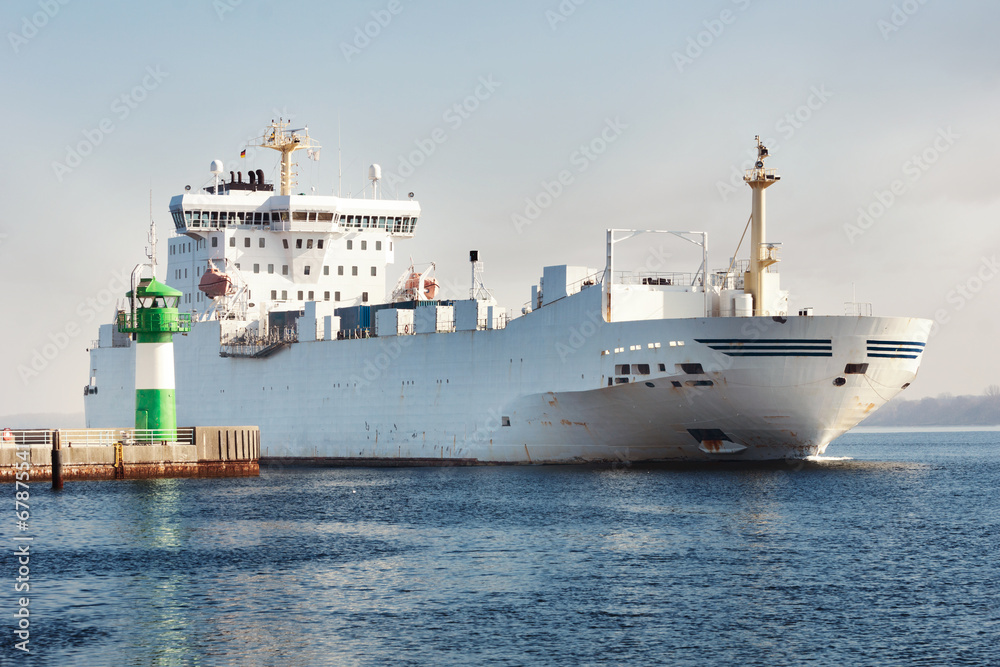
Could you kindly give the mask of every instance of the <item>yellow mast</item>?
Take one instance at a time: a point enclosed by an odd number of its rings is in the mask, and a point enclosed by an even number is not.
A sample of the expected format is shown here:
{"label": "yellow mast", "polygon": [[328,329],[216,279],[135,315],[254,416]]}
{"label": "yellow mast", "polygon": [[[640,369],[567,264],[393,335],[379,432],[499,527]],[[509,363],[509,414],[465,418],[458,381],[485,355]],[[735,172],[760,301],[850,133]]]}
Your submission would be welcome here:
{"label": "yellow mast", "polygon": [[749,271],[745,274],[745,292],[753,296],[753,314],[758,316],[766,313],[768,306],[764,301],[765,284],[763,275],[769,266],[777,262],[775,247],[766,241],[765,195],[764,190],[780,179],[774,169],[764,169],[764,161],[768,156],[768,150],[756,136],[758,157],[753,169],[747,170],[743,179],[752,189],[752,221]]}
{"label": "yellow mast", "polygon": [[291,153],[301,149],[309,149],[311,154],[321,148],[318,144],[313,143],[308,134],[308,127],[295,130],[288,130],[289,122],[280,119],[276,122],[272,120],[269,131],[265,132],[261,142],[258,146],[275,150],[281,153],[280,195],[290,195],[294,183],[292,169]]}

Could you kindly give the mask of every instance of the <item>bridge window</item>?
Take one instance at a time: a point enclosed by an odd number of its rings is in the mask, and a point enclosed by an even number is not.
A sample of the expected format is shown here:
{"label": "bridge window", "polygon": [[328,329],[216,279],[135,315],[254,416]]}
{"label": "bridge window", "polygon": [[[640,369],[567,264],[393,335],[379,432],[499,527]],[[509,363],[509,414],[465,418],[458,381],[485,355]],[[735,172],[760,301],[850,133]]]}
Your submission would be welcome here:
{"label": "bridge window", "polygon": [[323,222],[332,222],[334,218],[334,214],[331,212],[317,212],[317,220]]}
{"label": "bridge window", "polygon": [[292,213],[292,221],[307,221],[307,213],[305,212],[296,211]]}

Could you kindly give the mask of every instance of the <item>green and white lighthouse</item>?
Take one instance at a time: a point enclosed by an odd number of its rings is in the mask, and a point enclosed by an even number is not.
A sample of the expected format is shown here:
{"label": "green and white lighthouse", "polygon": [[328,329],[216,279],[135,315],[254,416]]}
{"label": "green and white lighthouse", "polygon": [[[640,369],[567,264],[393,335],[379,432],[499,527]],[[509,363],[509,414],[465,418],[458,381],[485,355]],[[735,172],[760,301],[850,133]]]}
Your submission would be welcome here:
{"label": "green and white lighthouse", "polygon": [[136,393],[135,416],[136,439],[149,442],[157,441],[168,442],[177,441],[177,431],[174,368],[172,334],[189,332],[191,327],[191,314],[177,312],[182,292],[156,280],[155,276],[150,278],[144,278],[126,295],[130,303],[129,312],[119,312],[117,327],[120,332],[136,335],[136,372],[135,379]]}

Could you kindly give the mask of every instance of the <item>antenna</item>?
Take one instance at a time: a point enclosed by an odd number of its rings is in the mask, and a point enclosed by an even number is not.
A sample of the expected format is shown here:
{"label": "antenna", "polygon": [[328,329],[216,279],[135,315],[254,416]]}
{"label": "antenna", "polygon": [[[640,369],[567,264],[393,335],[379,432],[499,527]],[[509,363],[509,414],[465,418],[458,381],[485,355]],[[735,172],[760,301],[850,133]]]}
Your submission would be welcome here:
{"label": "antenna", "polygon": [[483,278],[483,263],[479,260],[479,250],[470,250],[469,255],[472,272],[472,283],[470,291],[470,299],[493,301],[493,295],[485,286]]}
{"label": "antenna", "polygon": [[157,242],[155,225],[152,213],[152,191],[150,188],[150,229],[148,234],[148,238],[150,245],[147,253],[147,257],[150,261],[149,265],[151,269],[152,278],[156,279],[156,242]]}
{"label": "antenna", "polygon": [[342,162],[341,139],[341,130],[340,117],[338,113],[338,197],[342,197]]}
{"label": "antenna", "polygon": [[369,178],[372,182],[373,199],[378,199],[378,182],[381,178],[381,168],[379,164],[372,164],[369,168]]}

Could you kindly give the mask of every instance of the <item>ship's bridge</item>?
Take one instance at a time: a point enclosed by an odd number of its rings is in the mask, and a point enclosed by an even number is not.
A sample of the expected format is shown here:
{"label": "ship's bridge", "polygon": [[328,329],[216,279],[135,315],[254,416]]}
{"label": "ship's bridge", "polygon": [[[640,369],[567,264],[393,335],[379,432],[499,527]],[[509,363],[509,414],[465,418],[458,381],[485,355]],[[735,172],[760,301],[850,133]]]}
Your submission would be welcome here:
{"label": "ship's bridge", "polygon": [[[394,262],[394,240],[413,237],[421,210],[416,200],[359,199],[317,195],[280,195],[268,190],[218,188],[219,195],[210,192],[188,193],[172,197],[169,208],[177,235],[169,240],[167,282],[182,292],[181,309],[206,313],[214,307],[239,305],[234,312],[253,319],[278,310],[301,310],[308,301],[329,301],[339,307],[381,302],[386,292],[387,267]],[[214,288],[202,281],[228,280],[234,288],[220,287],[228,296],[213,302],[209,294]]]}
{"label": "ship's bridge", "polygon": [[170,203],[170,212],[177,232],[181,234],[200,233],[211,230],[242,228],[276,232],[314,232],[342,234],[359,230],[377,230],[390,236],[408,238],[413,237],[420,212],[419,203],[413,200],[350,199],[333,196],[305,195],[273,195],[267,192],[236,191],[223,195],[201,194],[186,194],[173,197]]}

